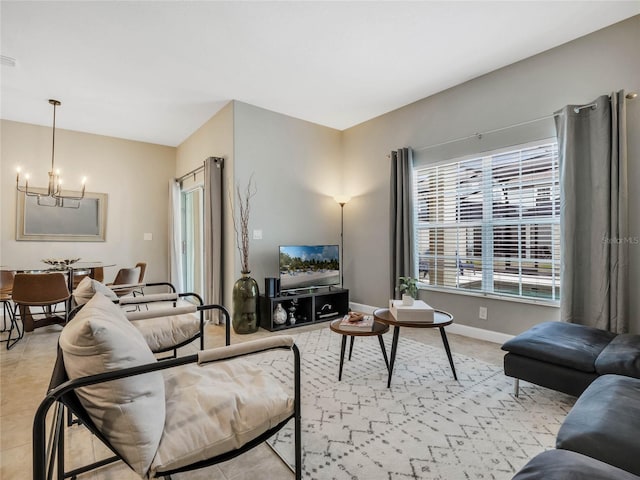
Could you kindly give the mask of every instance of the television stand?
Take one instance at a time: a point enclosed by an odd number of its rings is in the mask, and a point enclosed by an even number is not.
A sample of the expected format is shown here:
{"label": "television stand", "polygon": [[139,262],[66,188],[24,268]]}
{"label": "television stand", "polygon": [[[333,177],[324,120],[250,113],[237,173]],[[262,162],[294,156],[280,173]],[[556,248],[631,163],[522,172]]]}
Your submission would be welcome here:
{"label": "television stand", "polygon": [[[277,297],[260,296],[260,326],[270,331],[276,331],[331,320],[347,314],[349,310],[349,290],[338,287],[323,287],[311,289],[307,288],[297,290],[293,292],[283,292]],[[279,304],[287,313],[287,321],[283,324],[275,324],[273,314]]]}

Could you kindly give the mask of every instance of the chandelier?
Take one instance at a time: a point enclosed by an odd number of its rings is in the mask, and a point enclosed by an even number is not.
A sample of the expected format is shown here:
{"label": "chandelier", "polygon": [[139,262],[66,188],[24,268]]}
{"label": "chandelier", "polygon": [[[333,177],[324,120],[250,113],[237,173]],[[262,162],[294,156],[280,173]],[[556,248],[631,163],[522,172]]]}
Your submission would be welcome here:
{"label": "chandelier", "polygon": [[17,170],[16,183],[17,192],[21,192],[30,197],[37,197],[37,202],[39,206],[74,208],[79,208],[80,204],[80,200],[84,199],[86,176],[82,180],[82,188],[81,192],[69,192],[65,195],[62,189],[62,179],[60,176],[60,170],[55,168],[55,131],[56,107],[62,104],[60,101],[52,99],[47,100],[53,107],[53,133],[51,163],[51,171],[48,172],[48,186],[44,194],[45,189],[29,187],[29,174],[25,174],[25,182],[24,186],[20,186],[20,166]]}

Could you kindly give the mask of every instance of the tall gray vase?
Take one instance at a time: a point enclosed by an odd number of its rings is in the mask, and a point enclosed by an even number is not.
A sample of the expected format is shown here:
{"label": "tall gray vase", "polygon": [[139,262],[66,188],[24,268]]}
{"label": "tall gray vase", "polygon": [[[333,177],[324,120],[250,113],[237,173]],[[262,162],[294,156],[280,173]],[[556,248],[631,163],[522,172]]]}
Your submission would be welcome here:
{"label": "tall gray vase", "polygon": [[257,282],[250,276],[250,272],[242,272],[242,277],[235,282],[232,295],[233,305],[232,324],[234,332],[238,334],[247,334],[256,332],[259,328],[258,313],[258,309],[259,291]]}

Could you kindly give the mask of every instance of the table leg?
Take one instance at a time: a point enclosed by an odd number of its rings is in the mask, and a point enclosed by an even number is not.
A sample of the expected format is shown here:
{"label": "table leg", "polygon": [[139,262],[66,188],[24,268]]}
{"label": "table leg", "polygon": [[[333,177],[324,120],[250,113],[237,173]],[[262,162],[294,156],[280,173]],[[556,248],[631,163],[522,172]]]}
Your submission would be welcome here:
{"label": "table leg", "polygon": [[23,323],[23,327],[24,331],[28,332],[32,332],[34,329],[34,323],[32,315],[28,306],[24,305],[19,305],[20,318]]}
{"label": "table leg", "polygon": [[343,334],[342,338],[341,349],[340,361],[339,370],[339,381],[341,381],[342,371],[343,371],[344,355],[345,353],[347,336]]}
{"label": "table leg", "polygon": [[351,361],[352,353],[355,337],[356,336],[351,336],[350,342],[350,346],[348,360]]}
{"label": "table leg", "polygon": [[378,335],[378,338],[382,352],[387,370],[389,371],[389,363],[385,346],[382,335]]}
{"label": "table leg", "polygon": [[455,380],[457,380],[457,376],[453,361],[453,360],[450,348],[444,327],[439,327],[442,339],[446,352],[453,374]]}
{"label": "table leg", "polygon": [[400,328],[399,326],[394,326],[393,338],[392,343],[391,355],[389,367],[389,371],[387,388],[390,388],[390,386],[396,355],[398,341]]}

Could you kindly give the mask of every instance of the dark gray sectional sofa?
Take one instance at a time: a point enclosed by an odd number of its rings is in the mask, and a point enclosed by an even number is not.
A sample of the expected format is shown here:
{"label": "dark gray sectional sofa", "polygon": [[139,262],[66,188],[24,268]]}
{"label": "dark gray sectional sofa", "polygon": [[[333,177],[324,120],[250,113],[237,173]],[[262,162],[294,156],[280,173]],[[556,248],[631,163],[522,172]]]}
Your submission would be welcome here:
{"label": "dark gray sectional sofa", "polygon": [[576,403],[562,424],[556,439],[556,449],[541,453],[528,462],[513,480],[640,480],[640,336],[627,334],[618,335],[588,327],[558,322],[545,322],[503,344],[503,349],[507,351],[504,361],[505,374],[579,397]]}

